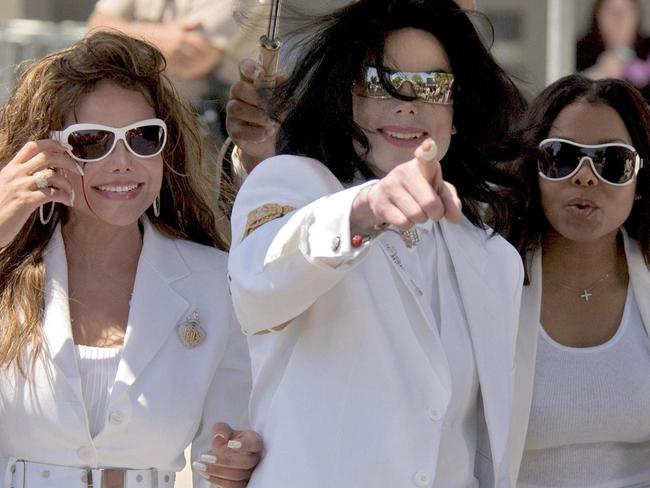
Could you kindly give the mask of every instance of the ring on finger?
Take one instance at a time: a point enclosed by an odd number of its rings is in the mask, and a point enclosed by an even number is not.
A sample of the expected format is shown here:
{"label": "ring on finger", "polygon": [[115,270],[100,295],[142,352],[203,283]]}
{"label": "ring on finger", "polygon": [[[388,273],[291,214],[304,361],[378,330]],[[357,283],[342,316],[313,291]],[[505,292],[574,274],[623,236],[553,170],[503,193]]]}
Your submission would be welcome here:
{"label": "ring on finger", "polygon": [[40,189],[47,189],[49,186],[49,182],[47,176],[47,172],[43,170],[39,170],[41,171],[38,171],[33,174],[36,184],[36,186]]}

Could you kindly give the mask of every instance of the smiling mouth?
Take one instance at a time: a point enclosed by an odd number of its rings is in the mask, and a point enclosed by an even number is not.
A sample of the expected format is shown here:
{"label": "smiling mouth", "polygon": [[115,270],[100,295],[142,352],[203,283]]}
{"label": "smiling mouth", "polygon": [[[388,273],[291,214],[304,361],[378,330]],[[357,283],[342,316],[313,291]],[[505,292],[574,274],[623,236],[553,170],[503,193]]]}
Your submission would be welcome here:
{"label": "smiling mouth", "polygon": [[416,140],[421,138],[427,133],[423,132],[397,132],[383,129],[380,129],[380,133],[381,132],[391,137],[402,140]]}
{"label": "smiling mouth", "polygon": [[122,194],[128,193],[138,188],[141,184],[137,184],[119,185],[101,185],[94,187],[103,192]]}

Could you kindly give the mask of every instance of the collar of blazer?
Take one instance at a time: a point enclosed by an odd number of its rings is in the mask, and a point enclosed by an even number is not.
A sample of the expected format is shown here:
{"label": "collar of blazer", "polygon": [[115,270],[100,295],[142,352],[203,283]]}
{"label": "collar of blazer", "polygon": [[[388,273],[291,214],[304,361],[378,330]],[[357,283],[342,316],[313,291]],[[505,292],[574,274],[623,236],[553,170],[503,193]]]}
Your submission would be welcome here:
{"label": "collar of blazer", "polygon": [[[515,386],[515,405],[511,423],[513,435],[511,446],[513,458],[517,460],[514,466],[513,480],[517,476],[519,466],[524,450],[533,392],[534,373],[541,312],[542,279],[541,248],[530,254],[530,273],[531,281],[523,293],[518,336],[517,341]],[[650,302],[646,298],[650,289],[650,272],[637,242],[629,237],[625,229],[621,227],[628,269],[630,284],[646,330],[650,336]]]}
{"label": "collar of blazer", "polygon": [[[187,276],[191,273],[180,253],[174,240],[166,237],[156,231],[147,219],[143,219],[144,232],[143,245],[138,264],[123,348],[112,397],[130,386],[175,329],[179,321],[188,313],[189,302],[174,289],[173,283]],[[71,384],[79,399],[83,403],[79,374],[77,367],[70,320],[68,290],[68,276],[65,250],[60,228],[57,228],[49,244],[44,257],[46,268],[46,287],[43,322],[44,336],[47,350],[53,362]]]}

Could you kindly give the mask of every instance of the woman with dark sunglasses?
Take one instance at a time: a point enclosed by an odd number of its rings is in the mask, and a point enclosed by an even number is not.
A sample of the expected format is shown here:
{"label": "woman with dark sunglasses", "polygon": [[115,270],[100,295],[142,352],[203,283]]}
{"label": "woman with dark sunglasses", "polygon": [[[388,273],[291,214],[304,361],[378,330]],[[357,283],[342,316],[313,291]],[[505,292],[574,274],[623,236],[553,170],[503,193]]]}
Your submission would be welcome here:
{"label": "woman with dark sunglasses", "polygon": [[524,137],[525,156],[520,161],[528,198],[517,243],[526,265],[527,283],[524,289],[518,342],[515,423],[529,419],[528,433],[511,439],[518,453],[525,446],[519,480],[520,487],[546,487],[569,486],[586,488],[647,486],[650,482],[650,425],[647,408],[650,403],[650,268],[650,174],[646,166],[650,160],[650,114],[641,95],[626,82],[615,80],[592,81],[576,75],[561,79],[543,91],[533,103],[525,120]]}
{"label": "woman with dark sunglasses", "polygon": [[[259,163],[241,186],[233,210],[233,243],[228,264],[235,310],[249,339],[254,381],[250,410],[253,428],[265,439],[265,455],[248,485],[254,487],[447,487],[514,486],[515,469],[508,443],[515,339],[523,271],[516,250],[486,227],[491,224],[501,231],[508,219],[506,204],[499,191],[507,179],[490,157],[495,142],[501,140],[523,105],[519,92],[486,50],[467,13],[451,0],[362,0],[323,19],[291,76],[275,90],[269,108],[280,123],[276,155]],[[483,477],[486,469],[495,471],[493,482]]]}
{"label": "woman with dark sunglasses", "polygon": [[32,64],[23,72],[0,114],[0,448],[0,470],[3,487],[46,488],[99,487],[173,488],[174,474],[185,465],[183,450],[192,442],[196,486],[243,487],[257,458],[259,440],[251,433],[233,433],[216,420],[238,425],[246,410],[250,385],[250,368],[245,343],[233,315],[225,277],[227,241],[217,203],[223,199],[214,174],[205,163],[206,154],[193,112],[176,94],[162,73],[165,59],[153,46],[115,33],[98,33]]}

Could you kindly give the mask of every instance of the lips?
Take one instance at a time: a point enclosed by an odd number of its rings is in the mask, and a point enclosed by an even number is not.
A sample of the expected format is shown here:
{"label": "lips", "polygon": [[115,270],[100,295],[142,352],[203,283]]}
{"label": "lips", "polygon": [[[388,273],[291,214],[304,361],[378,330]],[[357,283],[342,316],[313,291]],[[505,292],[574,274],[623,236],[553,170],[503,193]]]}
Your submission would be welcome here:
{"label": "lips", "polygon": [[145,185],[142,183],[129,181],[127,182],[109,182],[98,185],[94,185],[92,188],[99,194],[108,199],[127,200],[135,197],[140,193],[140,189]]}
{"label": "lips", "polygon": [[567,208],[573,215],[584,217],[588,217],[600,208],[592,200],[580,198],[575,198],[568,201],[567,204]]}
{"label": "lips", "polygon": [[410,127],[385,126],[378,129],[378,131],[386,141],[393,145],[400,147],[417,147],[428,137],[428,133],[420,128]]}

